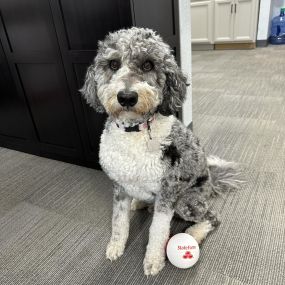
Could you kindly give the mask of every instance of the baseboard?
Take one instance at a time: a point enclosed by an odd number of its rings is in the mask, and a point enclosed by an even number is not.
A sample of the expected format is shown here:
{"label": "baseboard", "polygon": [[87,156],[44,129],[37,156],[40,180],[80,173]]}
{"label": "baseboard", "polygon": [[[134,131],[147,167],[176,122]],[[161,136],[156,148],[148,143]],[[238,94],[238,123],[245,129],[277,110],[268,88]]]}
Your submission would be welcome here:
{"label": "baseboard", "polygon": [[268,39],[266,40],[257,40],[256,43],[256,47],[259,47],[257,48],[262,47],[267,47],[269,43]]}
{"label": "baseboard", "polygon": [[212,50],[214,49],[214,45],[212,44],[192,44],[192,50],[195,51],[203,51]]}
{"label": "baseboard", "polygon": [[215,50],[241,50],[254,49],[256,46],[255,42],[251,42],[253,43],[227,43],[215,44]]}
{"label": "baseboard", "polygon": [[193,131],[193,122],[192,122],[186,127]]}

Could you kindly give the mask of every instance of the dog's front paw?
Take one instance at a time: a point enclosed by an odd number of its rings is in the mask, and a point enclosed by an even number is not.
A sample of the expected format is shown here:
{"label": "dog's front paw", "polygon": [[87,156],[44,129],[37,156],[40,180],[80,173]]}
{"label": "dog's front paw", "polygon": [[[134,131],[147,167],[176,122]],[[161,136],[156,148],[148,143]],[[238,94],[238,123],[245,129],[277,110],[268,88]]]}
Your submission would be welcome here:
{"label": "dog's front paw", "polygon": [[158,254],[154,255],[155,254],[149,255],[147,253],[144,259],[144,271],[145,275],[151,275],[153,276],[157,274],[162,270],[165,265],[165,257],[163,254],[161,255]]}
{"label": "dog's front paw", "polygon": [[118,258],[123,254],[125,246],[125,244],[121,242],[115,241],[110,241],[107,246],[106,253],[106,258],[112,261],[116,260]]}

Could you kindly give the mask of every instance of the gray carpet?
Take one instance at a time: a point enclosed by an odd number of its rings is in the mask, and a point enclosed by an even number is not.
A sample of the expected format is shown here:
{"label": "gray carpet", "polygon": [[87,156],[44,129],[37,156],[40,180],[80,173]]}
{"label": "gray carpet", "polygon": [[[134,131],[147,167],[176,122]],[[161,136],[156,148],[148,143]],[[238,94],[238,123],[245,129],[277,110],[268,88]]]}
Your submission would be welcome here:
{"label": "gray carpet", "polygon": [[[214,201],[213,206],[220,214],[223,223],[202,245],[200,259],[196,266],[187,270],[180,270],[168,264],[158,276],[146,278],[143,273],[142,261],[147,240],[150,216],[146,211],[137,212],[132,216],[130,237],[125,254],[119,261],[111,263],[105,259],[105,247],[110,236],[111,210],[111,183],[102,172],[5,149],[0,150],[0,284],[99,284],[177,284],[213,285],[220,284],[285,284],[285,180],[284,176],[285,166],[285,85],[285,48],[281,46],[264,48],[248,51],[223,51],[195,52],[193,56],[193,96],[194,130],[205,145],[208,152],[218,155],[229,160],[234,160],[244,164],[246,177],[248,182],[240,192],[228,194]],[[173,223],[173,232],[180,231],[185,225],[175,219]]]}

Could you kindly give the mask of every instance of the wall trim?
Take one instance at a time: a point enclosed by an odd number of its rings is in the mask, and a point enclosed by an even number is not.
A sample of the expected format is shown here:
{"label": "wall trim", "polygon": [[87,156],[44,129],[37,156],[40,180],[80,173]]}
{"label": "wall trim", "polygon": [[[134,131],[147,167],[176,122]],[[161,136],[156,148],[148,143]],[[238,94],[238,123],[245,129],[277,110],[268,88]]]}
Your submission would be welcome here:
{"label": "wall trim", "polygon": [[267,40],[257,40],[256,43],[256,47],[260,48],[261,47],[267,47],[269,43],[269,42],[268,38]]}
{"label": "wall trim", "polygon": [[200,44],[192,43],[192,51],[201,51],[214,50],[214,44]]}
{"label": "wall trim", "polygon": [[232,42],[228,43],[223,43],[215,44],[215,50],[241,50],[254,49],[256,46],[256,42],[243,43],[239,43]]}
{"label": "wall trim", "polygon": [[186,127],[189,128],[192,132],[193,130],[193,121]]}

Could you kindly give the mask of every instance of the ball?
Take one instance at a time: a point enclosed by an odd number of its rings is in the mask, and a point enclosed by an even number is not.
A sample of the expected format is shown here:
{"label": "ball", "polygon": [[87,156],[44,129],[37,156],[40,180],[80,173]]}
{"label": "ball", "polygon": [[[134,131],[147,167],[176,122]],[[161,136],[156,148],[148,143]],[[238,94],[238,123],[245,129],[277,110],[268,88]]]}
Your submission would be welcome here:
{"label": "ball", "polygon": [[169,260],[176,267],[184,269],[192,267],[198,260],[200,252],[198,243],[197,242],[191,235],[184,233],[179,233],[170,238],[167,244],[166,249],[166,253]]}

